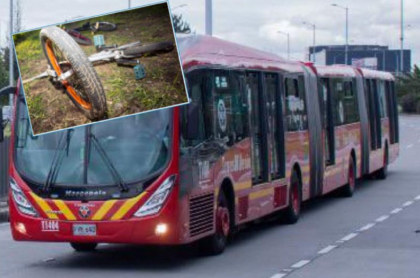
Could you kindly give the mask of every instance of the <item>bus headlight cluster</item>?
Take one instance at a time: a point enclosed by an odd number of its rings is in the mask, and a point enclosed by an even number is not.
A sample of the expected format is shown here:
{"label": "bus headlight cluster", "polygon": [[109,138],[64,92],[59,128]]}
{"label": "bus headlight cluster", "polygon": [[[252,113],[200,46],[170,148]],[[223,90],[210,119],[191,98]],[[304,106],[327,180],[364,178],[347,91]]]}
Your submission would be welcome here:
{"label": "bus headlight cluster", "polygon": [[15,179],[10,178],[10,186],[13,198],[20,212],[27,215],[35,217],[39,216],[35,209],[27,199],[22,191],[16,183]]}
{"label": "bus headlight cluster", "polygon": [[138,217],[142,217],[150,215],[156,214],[160,211],[168,197],[174,185],[176,179],[176,175],[172,175],[163,182],[160,186],[152,195],[148,200],[134,215],[134,216]]}

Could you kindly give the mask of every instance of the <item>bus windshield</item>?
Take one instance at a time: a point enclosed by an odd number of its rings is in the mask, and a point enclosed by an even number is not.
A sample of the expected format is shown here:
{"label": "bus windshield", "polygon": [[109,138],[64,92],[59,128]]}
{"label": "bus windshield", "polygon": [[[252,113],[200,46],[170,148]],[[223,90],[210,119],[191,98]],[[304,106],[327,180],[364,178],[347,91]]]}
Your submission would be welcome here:
{"label": "bus windshield", "polygon": [[15,128],[16,132],[15,143],[15,164],[19,173],[28,180],[40,185],[48,184],[48,177],[54,167],[56,157],[61,153],[62,158],[58,166],[56,177],[51,185],[102,186],[115,186],[117,182],[111,168],[115,169],[124,184],[142,182],[162,171],[169,161],[171,141],[171,110],[167,109],[123,118],[93,125],[55,132],[39,136],[32,136],[30,128],[27,109],[22,98],[18,108]]}

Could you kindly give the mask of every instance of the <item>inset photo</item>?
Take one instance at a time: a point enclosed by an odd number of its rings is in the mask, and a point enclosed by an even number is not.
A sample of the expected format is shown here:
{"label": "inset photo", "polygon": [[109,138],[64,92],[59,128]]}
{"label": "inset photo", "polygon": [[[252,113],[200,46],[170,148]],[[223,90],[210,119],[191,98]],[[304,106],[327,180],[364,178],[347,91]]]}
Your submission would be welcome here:
{"label": "inset photo", "polygon": [[188,98],[168,4],[165,2],[158,4],[76,21],[15,34],[13,38],[30,119],[34,135],[139,113],[188,103]]}

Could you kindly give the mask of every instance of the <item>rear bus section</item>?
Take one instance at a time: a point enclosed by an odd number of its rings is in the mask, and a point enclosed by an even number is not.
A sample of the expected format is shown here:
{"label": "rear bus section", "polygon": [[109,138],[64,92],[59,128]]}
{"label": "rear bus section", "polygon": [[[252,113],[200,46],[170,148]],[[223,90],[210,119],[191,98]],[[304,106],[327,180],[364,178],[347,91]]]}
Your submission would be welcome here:
{"label": "rear bus section", "polygon": [[399,152],[399,136],[398,113],[394,77],[389,73],[363,69],[357,69],[361,76],[361,87],[363,87],[363,95],[365,102],[367,114],[367,128],[362,130],[363,139],[366,143],[363,151],[365,166],[363,170],[363,174],[368,175],[372,175],[382,179],[386,178],[387,170],[388,165],[397,159]]}

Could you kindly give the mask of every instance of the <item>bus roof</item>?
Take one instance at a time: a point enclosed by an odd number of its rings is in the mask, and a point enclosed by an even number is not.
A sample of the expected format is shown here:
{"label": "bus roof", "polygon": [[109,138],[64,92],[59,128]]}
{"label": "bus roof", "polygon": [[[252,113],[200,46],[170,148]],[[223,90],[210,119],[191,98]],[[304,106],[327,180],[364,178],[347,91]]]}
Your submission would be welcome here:
{"label": "bus roof", "polygon": [[362,75],[365,78],[371,78],[387,80],[392,81],[394,80],[394,76],[390,73],[389,72],[379,71],[361,68],[358,69],[358,70]]}
{"label": "bus roof", "polygon": [[193,66],[206,65],[215,65],[223,67],[243,69],[266,70],[271,70],[291,72],[303,72],[302,64],[298,62],[290,62],[274,54],[258,50],[245,46],[210,36],[200,35],[185,35],[177,34],[178,45],[184,69],[187,70]]}
{"label": "bus roof", "polygon": [[356,77],[356,73],[354,68],[344,65],[334,65],[330,66],[315,66],[318,76],[323,77],[345,77],[352,78]]}

